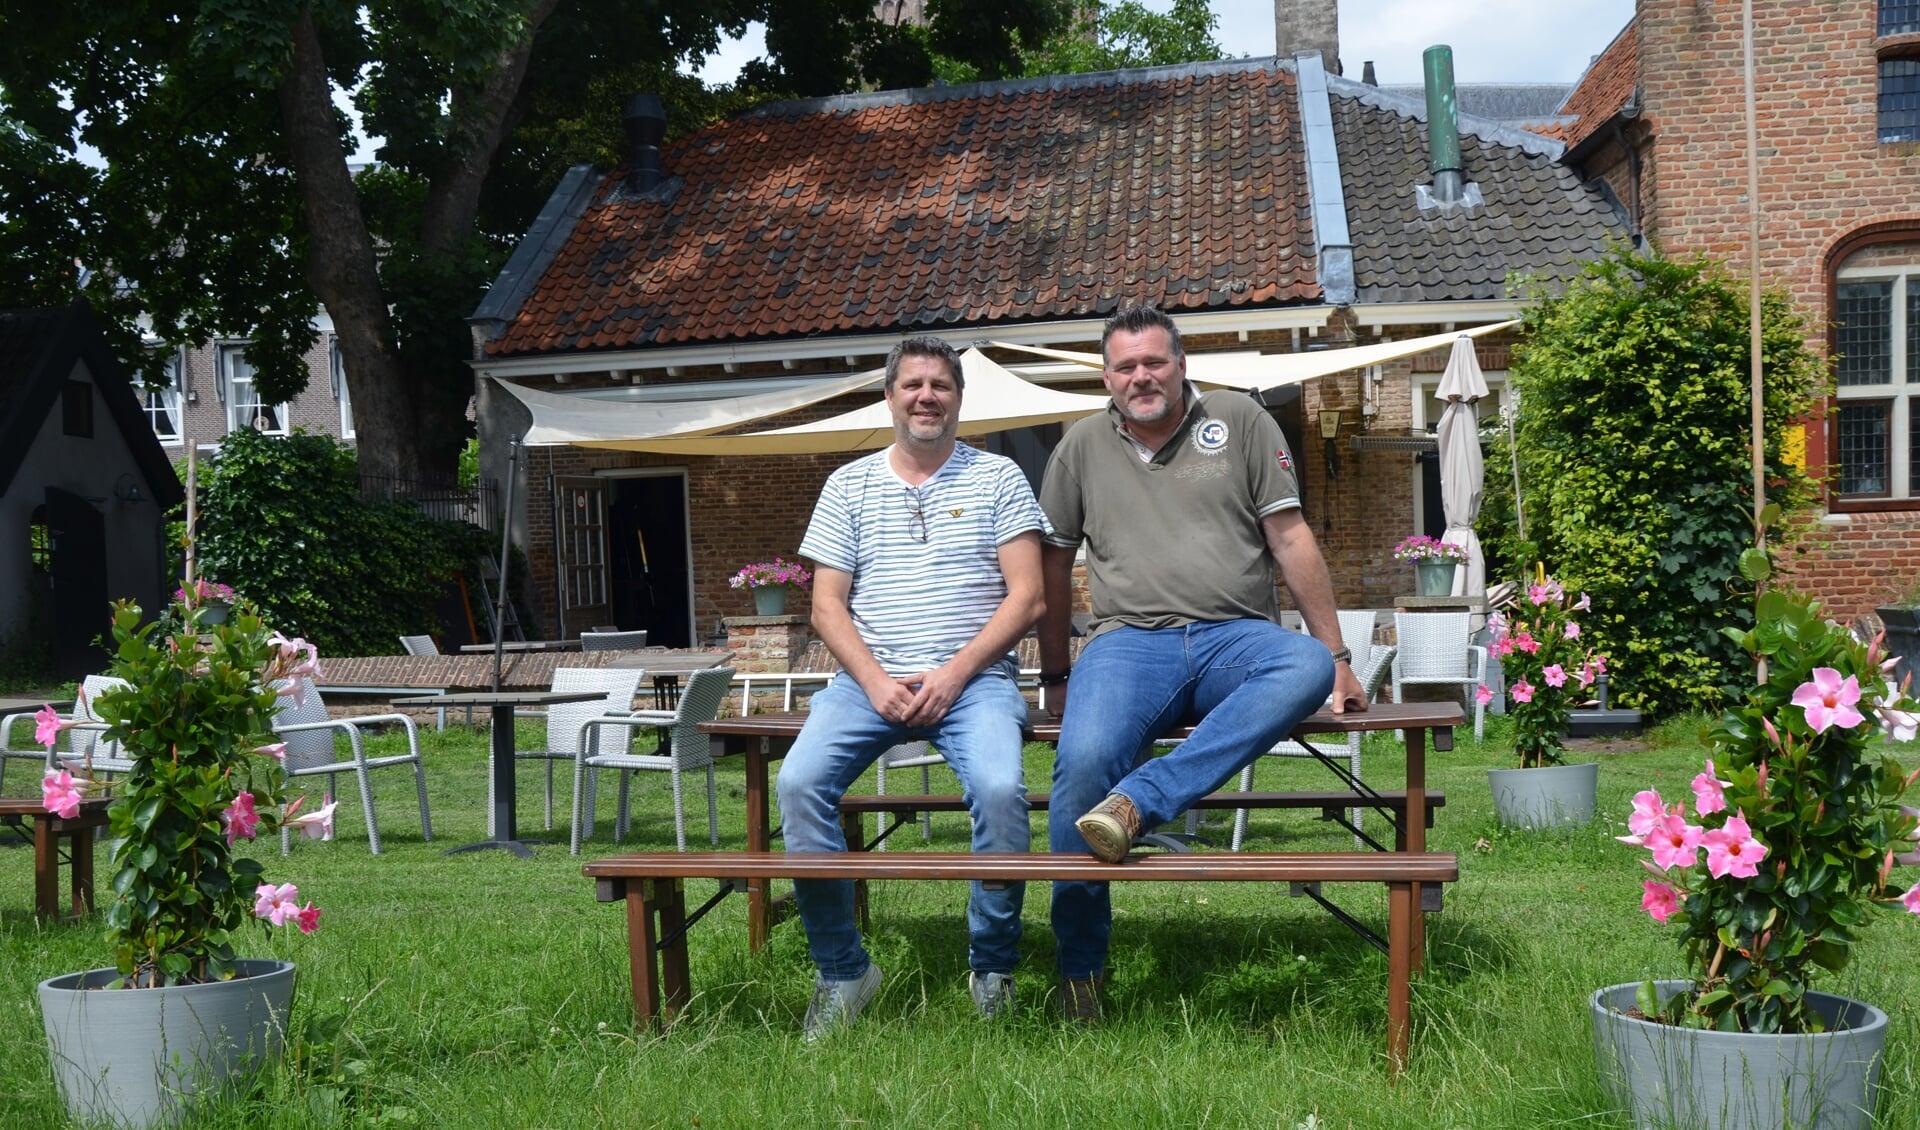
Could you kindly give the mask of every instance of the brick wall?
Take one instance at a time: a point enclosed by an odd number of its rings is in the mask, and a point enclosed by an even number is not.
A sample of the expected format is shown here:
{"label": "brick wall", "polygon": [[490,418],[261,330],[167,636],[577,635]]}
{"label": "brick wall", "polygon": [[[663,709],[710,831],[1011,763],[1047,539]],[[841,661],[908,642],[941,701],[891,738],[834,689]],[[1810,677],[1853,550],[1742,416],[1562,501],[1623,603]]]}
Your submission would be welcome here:
{"label": "brick wall", "polygon": [[[1852,0],[1760,0],[1755,5],[1756,99],[1760,130],[1763,281],[1790,294],[1811,326],[1810,345],[1827,352],[1828,273],[1837,249],[1873,226],[1904,219],[1920,229],[1920,145],[1882,145],[1877,139],[1876,5]],[[1704,254],[1724,262],[1739,276],[1749,270],[1748,218],[1741,5],[1697,0],[1639,0],[1641,88],[1645,122],[1656,139],[1643,167],[1648,232],[1655,246],[1667,254]],[[1787,558],[1791,583],[1822,598],[1834,615],[1855,616],[1912,582],[1920,538],[1920,512],[1892,509],[1830,516],[1805,527],[1805,542]],[[1809,431],[1809,458],[1819,467],[1830,457],[1827,439],[1818,420]],[[1588,172],[1617,180],[1618,167],[1604,163]]]}

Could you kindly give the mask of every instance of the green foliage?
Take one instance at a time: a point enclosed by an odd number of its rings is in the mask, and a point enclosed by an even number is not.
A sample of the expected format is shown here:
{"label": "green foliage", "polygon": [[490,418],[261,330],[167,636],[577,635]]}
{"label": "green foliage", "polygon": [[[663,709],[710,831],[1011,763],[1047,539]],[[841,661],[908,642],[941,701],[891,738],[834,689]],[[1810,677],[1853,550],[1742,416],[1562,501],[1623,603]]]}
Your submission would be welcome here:
{"label": "green foliage", "polygon": [[926,36],[934,74],[948,83],[971,82],[989,78],[1081,73],[1212,60],[1224,57],[1226,53],[1212,35],[1219,22],[1206,0],[1175,0],[1169,12],[1156,12],[1137,0],[1099,1],[1073,6],[1071,19],[1040,35],[1024,29],[1005,43],[1006,55],[995,68],[983,67],[943,49],[937,36]]}
{"label": "green foliage", "polygon": [[287,633],[305,636],[330,654],[390,654],[397,636],[438,631],[433,603],[447,581],[490,552],[488,534],[474,526],[425,517],[405,501],[360,498],[355,454],[328,437],[299,434],[277,438],[246,431],[231,433],[202,473],[196,554],[200,574],[228,584],[259,605],[268,620]]}
{"label": "green foliage", "polygon": [[1500,657],[1507,684],[1508,716],[1513,726],[1515,751],[1522,769],[1562,763],[1563,740],[1576,698],[1584,698],[1595,681],[1606,669],[1606,657],[1592,650],[1574,613],[1585,609],[1586,599],[1574,600],[1554,579],[1541,575],[1493,618],[1493,653]]}
{"label": "green foliage", "polygon": [[258,748],[267,741],[275,706],[274,681],[289,676],[312,652],[271,639],[256,610],[243,602],[223,624],[203,623],[198,605],[182,601],[143,625],[140,608],[123,600],[114,606],[112,674],[127,684],[101,694],[93,707],[135,766],[122,780],[106,785],[117,793],[108,813],[114,838],[112,900],[105,917],[121,978],[134,987],[226,980],[233,974],[236,934],[252,915],[255,892],[265,872],[259,860],[235,854],[227,826],[228,811],[240,794],[251,794],[263,830],[281,827],[285,779],[279,759]]}
{"label": "green foliage", "polygon": [[[1676,263],[1622,249],[1590,265],[1566,291],[1530,309],[1511,373],[1520,406],[1516,425],[1526,542],[1514,527],[1493,531],[1494,555],[1508,561],[1543,561],[1569,590],[1589,593],[1598,612],[1588,623],[1594,646],[1612,657],[1612,687],[1618,702],[1655,716],[1716,707],[1744,675],[1744,659],[1721,632],[1753,621],[1737,577],[1737,558],[1751,539],[1749,339],[1745,288],[1703,260]],[[1809,411],[1822,384],[1818,363],[1805,347],[1806,328],[1781,294],[1763,299],[1764,451],[1769,497],[1789,510],[1812,499],[1809,479],[1781,459],[1782,433]],[[1489,464],[1490,526],[1511,512],[1510,464],[1498,459]]]}
{"label": "green foliage", "polygon": [[[1743,818],[1766,851],[1752,877],[1712,876],[1705,859],[1681,869],[1671,885],[1686,898],[1673,919],[1695,974],[1695,988],[1670,1000],[1664,1014],[1674,1022],[1696,1027],[1762,1032],[1820,1031],[1822,1024],[1804,997],[1812,979],[1847,966],[1859,932],[1875,915],[1896,904],[1903,887],[1888,884],[1894,853],[1904,848],[1916,822],[1898,803],[1912,781],[1896,761],[1873,753],[1878,717],[1912,730],[1914,702],[1883,679],[1880,650],[1856,641],[1845,628],[1822,617],[1816,603],[1769,590],[1758,599],[1758,624],[1752,629],[1728,629],[1729,640],[1766,666],[1767,681],[1750,687],[1708,735],[1713,754],[1706,773],[1723,784],[1725,809],[1700,815],[1708,834]],[[1809,693],[1818,670],[1836,686],[1857,686],[1860,721],[1815,719],[1793,700]],[[1645,807],[1663,810],[1657,794]]]}

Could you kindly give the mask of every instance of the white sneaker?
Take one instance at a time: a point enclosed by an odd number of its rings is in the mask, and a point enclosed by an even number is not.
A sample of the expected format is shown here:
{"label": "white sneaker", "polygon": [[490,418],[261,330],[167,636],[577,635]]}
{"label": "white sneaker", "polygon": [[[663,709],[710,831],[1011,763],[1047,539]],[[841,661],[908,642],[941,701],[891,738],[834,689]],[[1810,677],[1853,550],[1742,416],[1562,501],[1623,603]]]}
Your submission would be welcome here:
{"label": "white sneaker", "polygon": [[983,1017],[990,1020],[1005,1015],[1011,1015],[1015,1006],[1015,983],[1012,975],[998,972],[981,973],[969,971],[969,988],[973,1001]]}
{"label": "white sneaker", "polygon": [[843,981],[829,980],[817,973],[814,994],[803,1020],[803,1038],[809,1042],[821,1039],[835,1029],[851,1026],[863,1008],[876,995],[882,976],[879,965],[870,963],[868,969],[861,977]]}

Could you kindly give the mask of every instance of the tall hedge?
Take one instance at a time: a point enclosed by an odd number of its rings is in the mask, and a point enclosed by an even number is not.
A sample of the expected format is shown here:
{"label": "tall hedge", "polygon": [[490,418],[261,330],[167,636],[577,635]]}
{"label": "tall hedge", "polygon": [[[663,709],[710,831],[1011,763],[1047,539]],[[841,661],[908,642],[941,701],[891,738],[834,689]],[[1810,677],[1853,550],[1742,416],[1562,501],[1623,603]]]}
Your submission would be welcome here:
{"label": "tall hedge", "polygon": [[[1590,265],[1562,295],[1546,298],[1530,311],[1509,373],[1519,399],[1515,428],[1527,540],[1510,527],[1496,533],[1500,557],[1519,563],[1541,562],[1570,589],[1590,593],[1594,608],[1587,625],[1612,660],[1610,682],[1617,703],[1657,716],[1720,706],[1724,689],[1750,681],[1745,658],[1722,634],[1722,627],[1751,625],[1753,600],[1738,578],[1738,555],[1751,541],[1749,320],[1747,286],[1707,260],[1672,261],[1621,250]],[[1764,452],[1769,499],[1789,511],[1812,500],[1811,479],[1780,457],[1786,428],[1804,420],[1824,386],[1824,370],[1805,345],[1807,329],[1783,295],[1768,292],[1763,299]],[[1488,521],[1512,521],[1511,465],[1490,454]]]}
{"label": "tall hedge", "polygon": [[470,524],[426,517],[406,502],[359,497],[356,454],[329,437],[303,434],[275,438],[243,430],[228,435],[199,478],[198,575],[230,585],[259,604],[274,628],[312,640],[324,655],[393,654],[399,635],[439,631],[434,604],[449,582],[491,551],[492,536]]}

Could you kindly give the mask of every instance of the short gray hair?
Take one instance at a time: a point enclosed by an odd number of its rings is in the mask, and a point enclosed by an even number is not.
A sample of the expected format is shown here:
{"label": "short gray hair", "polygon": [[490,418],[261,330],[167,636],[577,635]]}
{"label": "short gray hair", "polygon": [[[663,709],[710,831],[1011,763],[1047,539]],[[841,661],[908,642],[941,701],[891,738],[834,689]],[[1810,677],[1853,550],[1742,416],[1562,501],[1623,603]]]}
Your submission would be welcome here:
{"label": "short gray hair", "polygon": [[894,387],[902,360],[907,357],[926,357],[941,361],[947,366],[958,390],[963,391],[965,380],[961,359],[952,346],[944,340],[929,335],[903,339],[891,349],[886,359],[884,389],[889,396]]}
{"label": "short gray hair", "polygon": [[1106,321],[1101,341],[1103,361],[1107,360],[1107,347],[1109,339],[1117,332],[1140,333],[1153,328],[1163,329],[1168,336],[1173,357],[1177,361],[1184,358],[1184,350],[1179,330],[1170,316],[1150,303],[1129,304],[1114,313]]}

